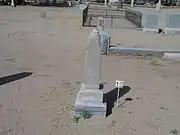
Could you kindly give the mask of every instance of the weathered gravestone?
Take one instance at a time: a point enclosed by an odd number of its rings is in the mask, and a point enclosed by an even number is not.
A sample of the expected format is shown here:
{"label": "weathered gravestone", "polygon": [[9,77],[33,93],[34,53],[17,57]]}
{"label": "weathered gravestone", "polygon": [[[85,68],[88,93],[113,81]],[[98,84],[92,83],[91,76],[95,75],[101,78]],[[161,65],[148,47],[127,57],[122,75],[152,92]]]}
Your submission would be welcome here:
{"label": "weathered gravestone", "polygon": [[98,21],[97,28],[100,34],[103,30],[104,32],[104,19],[102,17],[98,17]]}
{"label": "weathered gravestone", "polygon": [[158,29],[159,25],[159,19],[158,15],[147,15],[145,18],[143,25],[144,25],[143,31],[146,32],[150,32],[148,31],[153,32],[158,32],[159,27]]}
{"label": "weathered gravestone", "polygon": [[157,4],[156,5],[156,11],[159,12],[160,12],[161,6],[161,0],[159,0]]}
{"label": "weathered gravestone", "polygon": [[108,32],[107,31],[103,31],[100,33],[101,37],[101,41],[100,39],[101,47],[101,54],[104,55],[108,54],[108,52],[110,45],[110,36]]}
{"label": "weathered gravestone", "polygon": [[93,31],[89,37],[88,45],[86,49],[85,64],[85,70],[84,81],[81,85],[81,88],[79,92],[78,93],[75,104],[75,111],[74,115],[79,115],[85,111],[87,111],[93,115],[100,116],[105,116],[106,114],[106,103],[103,103],[103,92],[100,90],[99,90],[101,79],[101,64],[102,60],[100,43],[100,39],[99,34],[97,30],[93,30]]}
{"label": "weathered gravestone", "polygon": [[165,33],[168,34],[180,34],[180,13],[167,13],[166,20],[167,18],[166,22]]}
{"label": "weathered gravestone", "polygon": [[89,37],[88,45],[86,49],[85,64],[85,76],[84,81],[86,90],[87,89],[95,89],[95,90],[99,89],[99,85],[101,80],[101,62],[102,58],[101,53],[100,36],[98,33],[98,30],[95,29],[91,35]]}
{"label": "weathered gravestone", "polygon": [[102,17],[98,17],[98,26],[104,26],[104,19]]}
{"label": "weathered gravestone", "polygon": [[106,31],[104,31],[104,19],[102,17],[98,17],[98,23],[97,28],[100,35],[100,40],[101,50],[101,54],[103,54],[103,55],[108,53],[108,52],[110,41],[109,42],[110,37],[109,33]]}

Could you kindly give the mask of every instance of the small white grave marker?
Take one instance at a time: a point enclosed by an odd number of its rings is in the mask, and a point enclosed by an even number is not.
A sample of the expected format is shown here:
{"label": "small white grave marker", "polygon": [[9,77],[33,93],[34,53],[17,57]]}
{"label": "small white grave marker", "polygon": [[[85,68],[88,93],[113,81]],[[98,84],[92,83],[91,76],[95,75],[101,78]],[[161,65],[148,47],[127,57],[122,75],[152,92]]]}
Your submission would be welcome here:
{"label": "small white grave marker", "polygon": [[125,82],[118,80],[116,80],[116,84],[115,87],[118,88],[123,88],[123,83]]}
{"label": "small white grave marker", "polygon": [[123,87],[124,82],[119,80],[116,80],[116,82],[115,87],[118,88],[117,99],[117,104],[116,104],[118,108],[119,104],[118,100],[119,96],[121,87],[122,89]]}

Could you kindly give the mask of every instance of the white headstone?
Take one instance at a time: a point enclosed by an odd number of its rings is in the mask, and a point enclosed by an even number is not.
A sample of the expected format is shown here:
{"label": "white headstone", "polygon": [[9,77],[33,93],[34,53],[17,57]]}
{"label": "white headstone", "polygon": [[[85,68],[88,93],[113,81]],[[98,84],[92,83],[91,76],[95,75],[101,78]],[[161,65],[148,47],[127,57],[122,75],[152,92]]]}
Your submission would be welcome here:
{"label": "white headstone", "polygon": [[104,19],[102,17],[98,17],[98,26],[104,26]]}
{"label": "white headstone", "polygon": [[156,11],[159,12],[160,12],[161,4],[161,0],[159,0],[159,1],[156,5]]}
{"label": "white headstone", "polygon": [[98,29],[94,29],[89,37],[88,45],[86,49],[85,64],[85,72],[84,81],[81,85],[81,88],[79,92],[78,93],[75,103],[74,115],[76,116],[80,116],[84,111],[88,111],[91,114],[97,116],[104,116],[105,118],[106,114],[107,107],[106,103],[103,103],[103,91],[101,91],[99,90],[99,86],[101,78],[101,49],[99,40],[100,40],[99,34],[97,30]]}
{"label": "white headstone", "polygon": [[101,80],[101,60],[102,58],[101,53],[100,38],[98,33],[95,29],[89,37],[89,40],[88,45],[86,49],[85,64],[85,70],[84,85],[84,89],[97,90],[99,89],[99,85]]}

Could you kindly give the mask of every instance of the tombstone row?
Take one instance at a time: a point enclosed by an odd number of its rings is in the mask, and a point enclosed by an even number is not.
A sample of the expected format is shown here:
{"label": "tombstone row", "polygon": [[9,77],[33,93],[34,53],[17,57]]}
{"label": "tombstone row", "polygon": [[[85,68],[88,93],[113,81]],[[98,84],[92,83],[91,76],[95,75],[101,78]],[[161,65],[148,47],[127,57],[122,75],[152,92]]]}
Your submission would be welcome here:
{"label": "tombstone row", "polygon": [[145,31],[148,30],[152,30],[159,31],[157,30],[162,29],[163,25],[162,27],[162,23],[165,23],[164,28],[165,35],[166,34],[172,33],[179,34],[180,34],[180,13],[167,13],[165,22],[161,22],[160,19],[160,17],[156,14],[152,14],[144,15],[142,22],[143,26],[143,30]]}

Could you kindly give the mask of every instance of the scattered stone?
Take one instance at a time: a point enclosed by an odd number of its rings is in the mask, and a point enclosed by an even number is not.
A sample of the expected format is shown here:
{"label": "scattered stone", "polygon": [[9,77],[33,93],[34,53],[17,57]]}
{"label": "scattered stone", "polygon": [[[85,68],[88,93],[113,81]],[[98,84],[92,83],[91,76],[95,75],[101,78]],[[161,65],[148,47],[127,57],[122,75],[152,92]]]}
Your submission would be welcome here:
{"label": "scattered stone", "polygon": [[163,110],[168,110],[168,108],[162,107],[159,108]]}
{"label": "scattered stone", "polygon": [[118,41],[117,45],[121,45],[120,41],[119,43]]}
{"label": "scattered stone", "polygon": [[153,59],[149,64],[149,65],[158,66],[164,66],[161,62],[161,61],[157,59]]}
{"label": "scattered stone", "polygon": [[5,130],[0,130],[0,135],[4,135],[9,134],[14,131],[11,129],[7,129]]}
{"label": "scattered stone", "polygon": [[81,84],[81,81],[76,81],[76,84]]}
{"label": "scattered stone", "polygon": [[125,101],[132,101],[134,99],[132,98],[126,98]]}
{"label": "scattered stone", "polygon": [[52,77],[52,75],[48,74],[38,74],[35,76],[42,77]]}
{"label": "scattered stone", "polygon": [[48,68],[52,66],[49,64],[43,66],[46,67]]}
{"label": "scattered stone", "polygon": [[16,61],[16,59],[10,58],[6,59],[5,60],[5,61],[15,63]]}
{"label": "scattered stone", "polygon": [[53,36],[56,35],[52,33],[48,35]]}
{"label": "scattered stone", "polygon": [[137,97],[136,99],[139,100],[141,98]]}
{"label": "scattered stone", "polygon": [[107,84],[107,82],[102,82],[102,84]]}
{"label": "scattered stone", "polygon": [[168,130],[170,131],[170,133],[177,135],[178,134],[178,130],[177,129]]}
{"label": "scattered stone", "polygon": [[46,19],[47,16],[46,11],[44,11],[40,13],[40,15],[42,19]]}
{"label": "scattered stone", "polygon": [[116,123],[115,119],[114,121],[113,119],[112,122],[109,126],[108,124],[108,128],[114,127]]}

